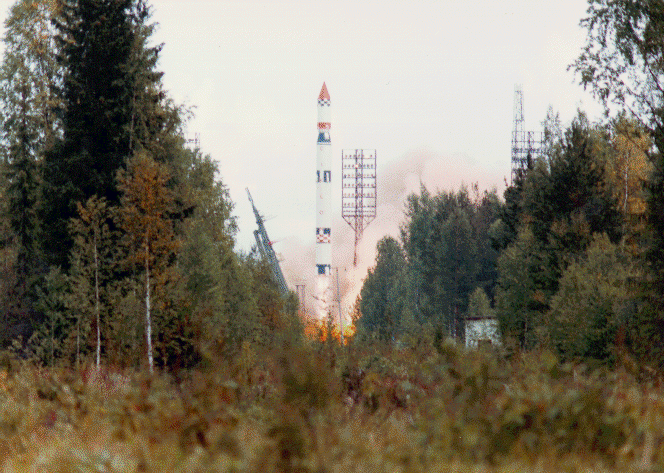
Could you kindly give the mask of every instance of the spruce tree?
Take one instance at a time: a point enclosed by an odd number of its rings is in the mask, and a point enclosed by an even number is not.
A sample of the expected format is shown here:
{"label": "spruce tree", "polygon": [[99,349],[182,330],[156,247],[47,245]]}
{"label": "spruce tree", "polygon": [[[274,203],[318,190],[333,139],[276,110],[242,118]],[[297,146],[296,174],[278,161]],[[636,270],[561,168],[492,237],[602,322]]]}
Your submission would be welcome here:
{"label": "spruce tree", "polygon": [[381,338],[388,340],[395,335],[400,323],[401,315],[400,298],[397,292],[397,283],[405,265],[405,255],[398,241],[391,237],[384,237],[377,243],[377,255],[375,268],[370,269],[362,287],[361,294],[360,310],[362,315],[358,322],[359,327],[362,327],[365,331],[377,333]]}
{"label": "spruce tree", "polygon": [[138,141],[149,141],[150,130],[137,135],[138,116],[146,116],[144,103],[151,90],[158,95],[160,75],[154,71],[159,48],[147,48],[145,36],[151,31],[144,23],[149,16],[146,4],[140,0],[64,0],[61,16],[56,22],[58,59],[63,71],[57,91],[63,102],[59,110],[62,126],[62,136],[45,156],[44,203],[41,210],[45,231],[44,246],[51,264],[66,266],[72,242],[67,230],[67,223],[75,214],[76,202],[83,202],[95,194],[114,205],[120,199],[115,180],[116,173],[130,156]]}
{"label": "spruce tree", "polygon": [[51,89],[58,69],[55,63],[54,32],[50,21],[58,15],[60,2],[41,0],[19,0],[13,5],[5,22],[6,33],[3,39],[5,48],[0,73],[0,99],[2,122],[0,132],[3,154],[3,178],[2,183],[4,199],[2,213],[3,223],[6,227],[1,244],[8,253],[15,255],[15,260],[5,264],[15,265],[13,283],[9,288],[11,302],[2,306],[24,314],[30,312],[34,303],[34,284],[43,271],[38,244],[39,224],[35,208],[39,205],[42,159],[44,152],[52,143],[58,127],[52,108],[57,101]]}
{"label": "spruce tree", "polygon": [[11,242],[16,248],[16,297],[18,305],[22,305],[27,302],[28,293],[33,282],[36,270],[34,263],[35,259],[35,240],[37,228],[37,219],[34,211],[38,197],[38,166],[35,154],[36,148],[36,130],[32,127],[29,101],[30,89],[29,84],[23,82],[18,84],[18,93],[20,97],[16,114],[11,120],[5,123],[6,129],[12,129],[8,136],[7,177],[6,197],[8,201],[8,207],[10,227],[12,231]]}

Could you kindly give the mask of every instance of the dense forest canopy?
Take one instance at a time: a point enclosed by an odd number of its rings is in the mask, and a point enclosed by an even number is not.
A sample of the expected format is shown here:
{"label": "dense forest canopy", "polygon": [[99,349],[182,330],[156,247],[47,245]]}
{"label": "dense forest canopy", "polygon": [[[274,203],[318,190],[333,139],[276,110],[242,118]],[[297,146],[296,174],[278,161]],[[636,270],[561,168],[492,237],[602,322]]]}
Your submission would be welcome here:
{"label": "dense forest canopy", "polygon": [[[151,9],[145,0],[17,0],[6,19],[5,49],[0,68],[1,128],[0,275],[0,344],[45,363],[90,361],[166,367],[195,365],[211,356],[234,354],[247,343],[269,345],[283,342],[302,333],[294,296],[281,297],[263,261],[256,255],[236,252],[233,204],[213,158],[189,147],[182,136],[189,110],[173,102],[163,85],[159,62],[162,45],[152,45]],[[462,339],[467,317],[496,317],[505,347],[521,350],[547,346],[565,359],[610,362],[625,352],[662,369],[664,352],[660,347],[664,324],[664,79],[663,63],[664,9],[659,1],[589,0],[588,17],[581,22],[588,32],[587,45],[570,67],[607,107],[606,120],[592,124],[582,111],[565,127],[551,108],[543,123],[546,141],[543,153],[518,174],[502,194],[473,187],[432,192],[424,187],[406,199],[400,235],[379,240],[375,265],[368,273],[353,311],[358,336],[414,343],[426,333]]]}
{"label": "dense forest canopy", "polygon": [[182,130],[189,111],[174,103],[162,86],[163,73],[157,70],[161,45],[150,46],[155,25],[150,22],[150,8],[145,0],[18,0],[6,20],[5,51],[0,72],[2,167],[0,189],[2,193],[0,258],[4,269],[0,286],[2,335],[0,343],[44,362],[93,360],[129,365],[188,366],[214,353],[233,353],[246,339],[256,343],[270,343],[278,328],[295,327],[293,301],[281,299],[263,263],[253,254],[244,255],[234,252],[236,225],[232,212],[233,206],[213,158],[187,146]]}
{"label": "dense forest canopy", "polygon": [[606,120],[591,124],[582,111],[564,130],[552,109],[544,121],[545,151],[507,187],[501,200],[494,192],[468,199],[468,191],[430,193],[425,187],[407,199],[406,221],[398,241],[388,236],[378,244],[376,265],[367,275],[356,310],[362,313],[357,325],[367,333],[377,330],[392,337],[417,336],[419,326],[425,323],[450,336],[459,336],[473,298],[484,292],[491,304],[472,304],[497,318],[504,343],[513,348],[547,347],[557,351],[563,359],[608,362],[628,353],[661,369],[664,365],[661,343],[664,324],[664,187],[664,71],[661,60],[664,53],[664,7],[660,1],[589,0],[588,16],[580,24],[588,31],[587,44],[570,68],[606,107]]}

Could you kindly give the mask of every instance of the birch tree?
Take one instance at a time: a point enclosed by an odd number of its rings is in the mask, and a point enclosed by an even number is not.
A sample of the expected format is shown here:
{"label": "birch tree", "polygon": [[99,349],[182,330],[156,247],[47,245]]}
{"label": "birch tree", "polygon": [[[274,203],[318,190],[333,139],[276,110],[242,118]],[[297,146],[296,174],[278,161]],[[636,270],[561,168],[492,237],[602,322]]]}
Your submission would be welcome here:
{"label": "birch tree", "polygon": [[71,296],[67,304],[68,308],[76,313],[76,359],[78,363],[80,357],[81,325],[82,320],[87,327],[90,321],[94,319],[95,333],[95,362],[98,370],[100,366],[101,352],[101,324],[102,312],[107,312],[105,295],[109,281],[109,277],[115,263],[113,256],[113,233],[111,229],[111,213],[105,199],[94,196],[83,205],[79,202],[77,206],[79,217],[72,220],[70,227],[74,242],[71,259],[70,284]]}
{"label": "birch tree", "polygon": [[153,325],[155,302],[163,304],[164,300],[154,299],[155,295],[163,297],[163,290],[172,271],[171,264],[180,245],[179,241],[174,231],[173,221],[170,216],[174,208],[174,194],[167,186],[170,175],[168,170],[163,164],[157,163],[147,152],[141,151],[128,163],[128,170],[118,172],[119,189],[122,193],[117,217],[119,226],[124,234],[124,245],[127,251],[126,261],[131,268],[141,271],[144,283],[145,333],[147,359],[150,372],[154,371],[153,334]]}

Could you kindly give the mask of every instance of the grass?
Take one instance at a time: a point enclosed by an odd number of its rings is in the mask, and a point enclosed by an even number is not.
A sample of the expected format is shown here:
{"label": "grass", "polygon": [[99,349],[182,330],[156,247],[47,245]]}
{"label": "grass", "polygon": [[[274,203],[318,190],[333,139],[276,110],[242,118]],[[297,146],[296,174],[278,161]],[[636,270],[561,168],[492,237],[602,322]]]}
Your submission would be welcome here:
{"label": "grass", "polygon": [[661,471],[664,466],[664,396],[657,382],[639,382],[626,369],[589,371],[582,366],[560,365],[549,352],[525,354],[508,359],[492,352],[470,352],[447,341],[439,346],[426,343],[412,349],[357,344],[343,348],[326,342],[279,350],[258,350],[247,344],[234,360],[210,360],[200,369],[150,376],[145,373],[87,367],[78,371],[64,368],[45,369],[14,361],[0,373],[0,471],[13,472],[286,472],[574,472]]}

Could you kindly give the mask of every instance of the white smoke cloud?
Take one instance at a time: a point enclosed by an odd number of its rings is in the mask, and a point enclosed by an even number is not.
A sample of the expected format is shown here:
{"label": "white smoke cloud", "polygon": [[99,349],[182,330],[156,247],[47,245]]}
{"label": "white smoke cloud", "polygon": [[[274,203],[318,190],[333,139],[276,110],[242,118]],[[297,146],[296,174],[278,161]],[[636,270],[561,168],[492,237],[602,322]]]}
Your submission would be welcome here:
{"label": "white smoke cloud", "polygon": [[[480,167],[465,155],[446,156],[426,150],[416,150],[406,154],[399,161],[382,166],[378,163],[376,219],[366,228],[358,245],[358,265],[353,268],[354,242],[355,238],[353,229],[340,217],[334,218],[332,233],[332,265],[332,296],[336,301],[337,277],[337,268],[339,277],[339,288],[344,324],[349,323],[351,310],[368,272],[375,264],[377,242],[387,235],[400,239],[400,226],[404,223],[406,197],[413,193],[419,194],[421,182],[431,192],[456,190],[463,186],[477,182],[480,189],[503,188],[504,176],[493,175],[487,170]],[[279,242],[282,269],[292,289],[297,284],[304,284],[306,294],[304,302],[306,316],[313,317],[315,304],[314,297],[317,278],[314,271],[315,243],[307,244],[294,236]],[[333,306],[333,319],[338,320],[338,305]]]}

